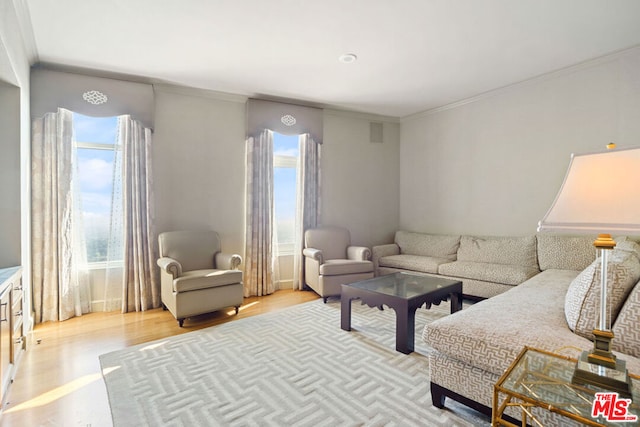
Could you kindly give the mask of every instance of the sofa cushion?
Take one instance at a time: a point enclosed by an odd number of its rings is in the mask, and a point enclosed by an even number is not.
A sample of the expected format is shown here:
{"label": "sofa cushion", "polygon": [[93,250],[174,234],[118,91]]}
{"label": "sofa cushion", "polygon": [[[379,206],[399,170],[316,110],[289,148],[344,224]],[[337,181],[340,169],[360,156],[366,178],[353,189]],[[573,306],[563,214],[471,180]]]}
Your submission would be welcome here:
{"label": "sofa cushion", "polygon": [[498,264],[506,264],[538,267],[536,252],[536,236],[512,237],[484,237],[462,236],[460,240],[460,246],[457,253],[457,260],[483,263]]}
{"label": "sofa cushion", "polygon": [[537,234],[537,253],[540,270],[555,269],[564,269],[581,271],[588,267],[596,257],[596,250],[593,244],[596,236],[565,236],[549,234]]}
{"label": "sofa cushion", "polygon": [[324,276],[331,276],[349,274],[356,274],[373,272],[373,263],[370,261],[364,261],[341,259],[334,259],[330,260],[325,260],[323,264],[320,267],[319,273]]}
{"label": "sofa cushion", "polygon": [[614,350],[640,358],[640,282],[635,285],[627,298],[613,326],[612,330],[615,336],[612,346]]}
{"label": "sofa cushion", "polygon": [[492,282],[510,285],[518,285],[530,278],[539,273],[537,266],[517,265],[500,264],[481,262],[457,261],[448,263],[438,266],[438,273],[443,275],[456,277],[473,279],[488,282]]}
{"label": "sofa cushion", "polygon": [[460,240],[460,236],[446,235],[439,235],[419,233],[403,231],[397,231],[395,237],[395,243],[399,246],[401,254],[428,256],[439,258],[444,258],[450,260],[455,260],[459,245]]}
{"label": "sofa cushion", "polygon": [[173,281],[173,292],[184,292],[234,284],[242,282],[242,272],[238,270],[223,270],[210,269],[206,270],[196,270],[185,272]]}
{"label": "sofa cushion", "polygon": [[569,285],[579,272],[568,270],[547,270],[506,292],[476,304],[426,325],[422,338],[437,351],[479,369],[501,375],[525,345],[549,351],[559,351],[566,346],[582,349],[592,349],[591,341],[572,333],[568,328],[564,316],[563,299]]}
{"label": "sofa cushion", "polygon": [[[572,332],[591,339],[593,329],[597,326],[599,319],[600,283],[601,277],[600,258],[597,258],[573,280],[567,291],[565,298],[565,314],[567,323]],[[608,312],[613,323],[614,322],[627,296],[640,277],[640,261],[634,256],[627,252],[614,250],[609,257],[607,272],[608,298]]]}
{"label": "sofa cushion", "polygon": [[410,255],[393,255],[391,256],[382,257],[378,260],[379,266],[415,271],[429,273],[438,273],[438,266],[442,264],[451,262],[450,259],[426,256]]}

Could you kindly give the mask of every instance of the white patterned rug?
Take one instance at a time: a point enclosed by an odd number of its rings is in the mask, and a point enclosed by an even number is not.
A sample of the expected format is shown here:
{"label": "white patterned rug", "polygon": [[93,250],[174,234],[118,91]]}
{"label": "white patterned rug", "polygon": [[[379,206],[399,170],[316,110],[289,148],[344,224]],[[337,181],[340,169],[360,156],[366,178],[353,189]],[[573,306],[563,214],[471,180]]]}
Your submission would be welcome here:
{"label": "white patterned rug", "polygon": [[408,356],[395,351],[395,313],[390,308],[383,311],[363,306],[357,301],[352,302],[352,332],[340,330],[340,302],[331,300],[326,304],[316,300],[279,311],[242,319],[201,330],[120,350],[99,356],[115,427],[133,426],[361,426],[460,426],[489,425],[488,420],[448,399],[447,406],[454,409],[441,410],[432,406],[429,390],[427,346],[420,338],[425,324],[449,313],[449,303],[444,303],[429,310],[419,308],[416,318],[416,351]]}

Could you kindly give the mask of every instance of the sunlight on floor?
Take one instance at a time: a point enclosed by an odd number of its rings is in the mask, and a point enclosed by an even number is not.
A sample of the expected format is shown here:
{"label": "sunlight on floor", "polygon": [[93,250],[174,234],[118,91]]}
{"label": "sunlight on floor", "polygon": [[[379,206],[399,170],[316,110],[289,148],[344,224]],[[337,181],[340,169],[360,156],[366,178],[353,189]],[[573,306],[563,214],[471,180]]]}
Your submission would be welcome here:
{"label": "sunlight on floor", "polygon": [[[244,311],[244,310],[252,307],[259,304],[259,301],[255,301],[250,303],[242,305],[239,309],[239,311]],[[235,309],[227,311],[227,315],[231,315],[235,313]]]}
{"label": "sunlight on floor", "polygon": [[151,344],[140,349],[139,351],[143,351],[152,350],[166,344],[167,341],[162,341],[157,343]]}
{"label": "sunlight on floor", "polygon": [[[102,373],[95,373],[97,374],[86,375],[70,382],[62,386],[56,388],[27,401],[3,411],[5,413],[11,413],[34,408],[46,405],[66,396],[102,378]],[[114,367],[103,370],[105,375],[119,368],[120,367]]]}

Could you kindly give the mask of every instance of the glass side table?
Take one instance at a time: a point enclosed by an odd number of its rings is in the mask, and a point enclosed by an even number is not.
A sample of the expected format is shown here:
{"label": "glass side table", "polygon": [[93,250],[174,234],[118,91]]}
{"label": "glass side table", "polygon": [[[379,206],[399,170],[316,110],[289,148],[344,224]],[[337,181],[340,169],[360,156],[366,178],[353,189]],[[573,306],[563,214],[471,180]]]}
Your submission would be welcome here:
{"label": "glass side table", "polygon": [[572,384],[571,380],[576,364],[575,359],[528,347],[526,346],[494,386],[492,416],[492,426],[506,426],[513,427],[517,425],[504,419],[504,411],[511,406],[520,409],[522,425],[543,426],[542,422],[532,413],[531,408],[538,407],[591,426],[640,426],[640,377],[632,375],[632,400],[630,404],[622,403],[626,408],[626,417],[638,417],[636,422],[607,421],[606,401],[600,408],[598,417],[592,417],[592,409],[596,393],[609,391],[598,387],[589,385],[585,386]]}

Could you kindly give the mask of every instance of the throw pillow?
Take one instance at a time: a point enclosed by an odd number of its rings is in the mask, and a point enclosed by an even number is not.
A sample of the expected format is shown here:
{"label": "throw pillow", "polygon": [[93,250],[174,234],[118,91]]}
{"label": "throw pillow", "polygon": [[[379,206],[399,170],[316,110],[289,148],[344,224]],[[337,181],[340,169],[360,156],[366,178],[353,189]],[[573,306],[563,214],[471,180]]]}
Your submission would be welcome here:
{"label": "throw pillow", "polygon": [[[565,299],[565,315],[569,328],[577,334],[592,339],[592,330],[598,325],[599,319],[600,285],[601,272],[600,263],[600,258],[598,258],[575,278],[569,286]],[[640,260],[623,251],[611,252],[607,269],[608,307],[607,311],[613,324],[627,296],[640,277]]]}
{"label": "throw pillow", "polygon": [[634,241],[626,239],[620,241],[616,240],[616,247],[614,248],[614,252],[622,252],[626,253],[631,254],[636,257],[640,260],[640,245]]}
{"label": "throw pillow", "polygon": [[615,337],[613,341],[613,350],[636,357],[640,357],[640,281],[632,290],[620,312],[613,326],[612,330]]}

